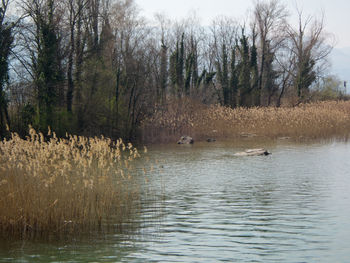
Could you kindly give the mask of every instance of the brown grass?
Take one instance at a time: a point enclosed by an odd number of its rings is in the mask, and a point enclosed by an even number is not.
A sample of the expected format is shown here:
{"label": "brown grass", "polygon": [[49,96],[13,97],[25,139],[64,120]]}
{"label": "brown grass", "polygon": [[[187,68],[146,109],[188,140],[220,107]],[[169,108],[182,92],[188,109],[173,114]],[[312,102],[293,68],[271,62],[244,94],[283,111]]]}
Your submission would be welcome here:
{"label": "brown grass", "polygon": [[250,108],[241,108],[233,109],[226,107],[216,105],[206,106],[197,102],[186,100],[170,102],[166,107],[157,109],[152,117],[144,121],[143,126],[143,138],[145,142],[171,142],[175,141],[182,135],[190,135],[196,140],[203,140],[207,138],[228,139],[232,139],[240,137],[245,134],[251,134],[273,138],[283,137],[285,136],[295,138],[330,138],[335,136],[348,137],[350,130],[350,101],[336,101],[320,102],[309,104],[301,105],[297,107],[284,107],[278,108],[272,107]]}
{"label": "brown grass", "polygon": [[9,140],[3,140],[0,144],[0,227],[1,235],[5,237],[24,238],[46,237],[51,236],[60,237],[72,234],[101,229],[113,218],[113,223],[120,225],[132,215],[132,211],[139,197],[139,189],[134,185],[136,181],[132,175],[132,161],[139,156],[138,150],[130,144],[126,145],[120,140],[113,142],[109,139],[102,138],[90,138],[67,135],[67,139],[58,139],[54,133],[49,140],[45,140],[43,134],[30,130],[30,136],[26,139],[22,139],[14,132]]}

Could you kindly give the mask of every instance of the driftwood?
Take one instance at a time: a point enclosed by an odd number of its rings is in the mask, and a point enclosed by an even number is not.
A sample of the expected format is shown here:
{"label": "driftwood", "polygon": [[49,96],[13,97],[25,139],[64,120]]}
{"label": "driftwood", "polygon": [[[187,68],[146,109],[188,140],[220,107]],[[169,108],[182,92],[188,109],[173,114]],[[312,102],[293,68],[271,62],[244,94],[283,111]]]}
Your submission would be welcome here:
{"label": "driftwood", "polygon": [[270,154],[272,154],[265,149],[263,148],[259,148],[257,149],[248,149],[243,152],[239,152],[234,154],[234,156],[260,156],[265,155],[265,156]]}

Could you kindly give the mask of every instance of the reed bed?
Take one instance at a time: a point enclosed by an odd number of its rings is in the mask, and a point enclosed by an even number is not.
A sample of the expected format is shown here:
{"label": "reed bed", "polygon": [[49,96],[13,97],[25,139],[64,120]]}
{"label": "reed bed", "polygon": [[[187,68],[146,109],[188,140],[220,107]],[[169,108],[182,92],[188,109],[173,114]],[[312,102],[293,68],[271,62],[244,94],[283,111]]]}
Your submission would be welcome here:
{"label": "reed bed", "polygon": [[234,109],[217,105],[206,106],[200,103],[189,100],[171,102],[165,107],[156,109],[153,115],[143,122],[143,138],[145,142],[171,142],[175,141],[182,135],[190,135],[196,140],[205,140],[206,138],[227,139],[233,139],[245,136],[260,136],[272,138],[289,137],[296,139],[300,138],[325,139],[333,137],[347,137],[350,132],[350,101],[335,101],[319,102],[300,105],[296,107],[270,107],[238,108]]}
{"label": "reed bed", "polygon": [[110,221],[115,226],[120,226],[131,217],[140,198],[140,194],[133,171],[132,164],[134,159],[140,156],[136,148],[129,144],[125,145],[121,140],[114,142],[105,138],[89,138],[78,136],[67,135],[67,138],[60,139],[53,133],[49,132],[50,139],[30,128],[30,136],[22,140],[16,133],[12,133],[11,138],[0,142],[0,226],[1,236],[7,238],[19,238],[26,239],[31,238],[64,237],[68,235],[104,229],[111,226]]}

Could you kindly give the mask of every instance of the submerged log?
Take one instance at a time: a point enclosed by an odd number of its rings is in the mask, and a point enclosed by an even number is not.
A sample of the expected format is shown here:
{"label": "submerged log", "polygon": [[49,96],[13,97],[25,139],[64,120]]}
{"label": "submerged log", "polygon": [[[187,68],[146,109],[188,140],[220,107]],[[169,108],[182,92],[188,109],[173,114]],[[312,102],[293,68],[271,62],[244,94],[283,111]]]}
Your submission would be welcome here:
{"label": "submerged log", "polygon": [[243,152],[239,152],[234,154],[234,156],[260,156],[265,155],[265,156],[270,154],[272,154],[265,149],[263,148],[259,148],[257,149],[248,149]]}
{"label": "submerged log", "polygon": [[176,143],[179,144],[193,144],[194,142],[193,138],[189,136],[182,136],[178,142]]}
{"label": "submerged log", "polygon": [[239,136],[243,137],[252,138],[253,137],[257,137],[257,135],[253,133],[243,133],[245,132],[239,134],[241,135]]}

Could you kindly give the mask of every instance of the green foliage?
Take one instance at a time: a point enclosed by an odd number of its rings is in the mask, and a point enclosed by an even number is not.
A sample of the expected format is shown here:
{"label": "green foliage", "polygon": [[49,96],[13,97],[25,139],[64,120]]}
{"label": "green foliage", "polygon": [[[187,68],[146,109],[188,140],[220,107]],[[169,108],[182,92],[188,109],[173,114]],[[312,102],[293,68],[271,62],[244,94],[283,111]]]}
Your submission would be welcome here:
{"label": "green foliage", "polygon": [[274,57],[274,53],[269,50],[271,49],[269,49],[265,52],[264,69],[263,75],[262,78],[264,83],[263,87],[264,87],[263,93],[264,91],[264,102],[263,106],[264,105],[270,106],[272,98],[275,94],[278,88],[276,85],[275,81],[278,77],[277,73],[274,69],[273,65]]}
{"label": "green foliage", "polygon": [[238,69],[236,63],[236,47],[233,47],[231,51],[231,62],[230,67],[231,73],[229,82],[230,84],[231,96],[231,101],[230,105],[232,108],[236,107],[237,102],[237,98],[238,80],[237,71]]}
{"label": "green foliage", "polygon": [[175,51],[171,54],[169,63],[170,65],[170,81],[172,88],[172,94],[175,95],[177,94],[177,89],[178,91],[177,84],[177,70],[178,52],[178,45],[177,43]]}
{"label": "green foliage", "polygon": [[[181,42],[177,41],[175,50],[173,52],[170,57],[170,76],[172,87],[172,91],[173,95],[180,97],[181,97],[184,92],[185,94],[184,77],[184,64],[185,56],[184,37],[184,33],[183,33],[180,41]],[[186,63],[188,63],[188,68],[186,68],[186,73],[188,76],[191,72],[191,61],[186,59]],[[190,75],[189,78],[190,80]]]}
{"label": "green foliage", "polygon": [[184,90],[183,84],[184,82],[184,75],[183,77],[184,71],[184,62],[185,58],[184,39],[184,32],[181,37],[180,46],[178,57],[177,66],[177,84],[180,92],[183,92]]}
{"label": "green foliage", "polygon": [[[75,105],[74,112],[78,112],[81,111],[81,117],[77,121],[78,132],[89,134],[100,134],[104,129],[106,122],[103,117],[107,117],[110,118],[110,123],[114,125],[114,123],[111,117],[113,113],[112,110],[115,110],[115,105],[125,91],[125,86],[128,85],[127,78],[125,70],[119,69],[116,75],[112,68],[107,65],[107,59],[103,56],[98,57],[94,56],[87,60],[86,58],[83,69],[83,80],[81,84],[81,97],[79,103]],[[118,89],[117,93],[115,89]]]}
{"label": "green foliage", "polygon": [[316,79],[316,74],[314,70],[315,62],[311,59],[310,55],[305,55],[301,60],[298,65],[298,70],[296,80],[296,85],[298,96],[302,102],[309,98],[308,97],[309,93],[309,89],[311,85]]}
{"label": "green foliage", "polygon": [[10,123],[8,112],[8,101],[6,97],[5,86],[8,81],[8,73],[9,69],[8,62],[12,44],[14,39],[13,38],[12,32],[14,25],[9,23],[3,22],[5,18],[5,11],[0,7],[0,22],[1,20],[0,29],[0,138],[4,137],[7,133],[6,129],[6,125],[9,125]]}
{"label": "green foliage", "polygon": [[0,84],[2,88],[5,85],[8,80],[8,58],[11,51],[11,45],[13,41],[12,30],[13,25],[3,24],[5,25],[0,25]]}
{"label": "green foliage", "polygon": [[256,46],[254,42],[251,48],[251,57],[250,61],[251,71],[251,82],[252,102],[252,106],[259,106],[260,104],[261,91],[260,90],[258,86],[259,77],[258,66],[258,54]]}
{"label": "green foliage", "polygon": [[250,88],[250,79],[251,81],[250,73],[251,75],[250,58],[248,40],[247,36],[245,36],[243,29],[242,31],[242,35],[240,39],[240,45],[239,49],[240,53],[240,61],[238,65],[239,72],[238,76],[238,80],[239,98],[238,97],[239,105],[237,106],[249,106],[249,101],[250,103],[249,97],[251,89]]}
{"label": "green foliage", "polygon": [[198,91],[201,81],[201,79],[199,79],[198,66],[198,55],[197,48],[194,42],[193,38],[191,38],[191,45],[192,63],[192,85],[195,89],[195,92],[199,92]]}
{"label": "green foliage", "polygon": [[223,96],[222,104],[226,106],[228,106],[230,102],[230,94],[229,85],[228,80],[229,82],[228,69],[228,56],[226,46],[225,44],[222,44],[221,57],[221,64],[219,60],[217,63],[218,73],[218,78],[221,85],[222,91],[222,98]]}
{"label": "green foliage", "polygon": [[38,92],[39,122],[39,130],[45,131],[49,125],[55,129],[57,128],[54,125],[55,113],[55,109],[63,98],[59,97],[60,91],[63,87],[61,86],[64,78],[61,66],[60,49],[60,40],[58,36],[57,27],[54,21],[54,1],[51,0],[47,3],[49,11],[47,17],[42,14],[38,14],[37,26],[39,33],[39,43],[37,53],[37,61],[35,71],[37,91]]}
{"label": "green foliage", "polygon": [[329,75],[319,81],[318,82],[315,88],[316,89],[312,89],[311,94],[314,100],[334,100],[343,98],[345,94],[345,88],[343,87],[343,83],[335,76]]}
{"label": "green foliage", "polygon": [[21,123],[25,128],[26,129],[30,125],[34,126],[33,125],[34,118],[36,113],[35,108],[32,104],[28,103],[22,107],[22,108],[20,112],[21,119]]}
{"label": "green foliage", "polygon": [[193,72],[194,55],[191,52],[186,59],[185,70],[186,73],[185,78],[185,93],[188,97],[190,95],[190,91],[191,79]]}
{"label": "green foliage", "polygon": [[218,72],[205,72],[205,83],[208,84],[213,81],[214,78],[217,73]]}

